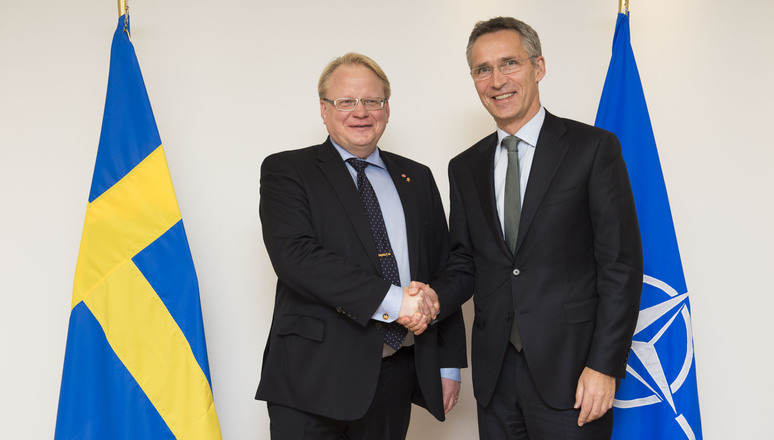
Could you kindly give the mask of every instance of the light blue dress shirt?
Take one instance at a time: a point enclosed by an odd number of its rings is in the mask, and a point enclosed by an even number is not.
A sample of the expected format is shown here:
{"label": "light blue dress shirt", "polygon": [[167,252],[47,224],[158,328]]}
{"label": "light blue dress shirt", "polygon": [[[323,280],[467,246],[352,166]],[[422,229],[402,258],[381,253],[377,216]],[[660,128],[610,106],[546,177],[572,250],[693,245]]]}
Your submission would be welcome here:
{"label": "light blue dress shirt", "polygon": [[[372,185],[381,209],[393,253],[395,256],[399,272],[401,286],[391,286],[380,306],[371,317],[375,320],[385,322],[393,322],[398,318],[403,297],[403,287],[410,284],[410,269],[406,227],[403,207],[395,185],[381,157],[378,148],[364,160],[370,164],[365,169],[366,176]],[[344,160],[353,180],[357,186],[357,172],[346,160],[352,158],[359,158],[344,149],[331,139],[332,143]],[[441,377],[461,382],[460,369],[456,368],[441,368]],[[413,334],[409,333],[404,345],[413,344]],[[386,351],[392,351],[389,347],[385,346]],[[384,319],[385,314],[390,318]]]}
{"label": "light blue dress shirt", "polygon": [[[393,322],[398,318],[403,295],[403,287],[408,286],[411,281],[405,220],[402,204],[396,188],[379,153],[379,148],[364,160],[371,165],[365,168],[366,175],[374,190],[381,209],[393,253],[396,259],[400,278],[401,286],[391,286],[383,302],[373,315],[372,319],[384,322]],[[332,141],[344,161],[356,157]],[[357,186],[357,172],[350,164],[346,163],[348,170]],[[384,319],[385,313],[388,318]]]}

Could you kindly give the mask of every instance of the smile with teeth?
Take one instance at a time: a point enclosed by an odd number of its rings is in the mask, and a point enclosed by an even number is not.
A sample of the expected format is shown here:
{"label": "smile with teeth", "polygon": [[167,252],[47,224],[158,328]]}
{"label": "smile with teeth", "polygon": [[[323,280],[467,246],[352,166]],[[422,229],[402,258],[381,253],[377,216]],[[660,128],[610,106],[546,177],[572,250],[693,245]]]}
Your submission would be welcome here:
{"label": "smile with teeth", "polygon": [[508,98],[514,95],[516,93],[512,92],[511,93],[507,93],[502,95],[495,96],[494,99],[496,100],[500,100]]}

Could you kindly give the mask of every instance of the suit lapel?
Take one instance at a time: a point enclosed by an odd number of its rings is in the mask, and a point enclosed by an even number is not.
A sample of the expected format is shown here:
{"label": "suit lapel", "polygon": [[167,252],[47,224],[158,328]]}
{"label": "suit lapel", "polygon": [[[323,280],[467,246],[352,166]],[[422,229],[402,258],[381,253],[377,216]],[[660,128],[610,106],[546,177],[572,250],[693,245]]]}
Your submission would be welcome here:
{"label": "suit lapel", "polygon": [[419,251],[419,243],[420,207],[416,192],[407,177],[410,179],[410,176],[404,176],[404,172],[399,161],[395,156],[380,150],[380,155],[385,164],[394,184],[400,198],[404,213],[407,237],[407,244],[409,253],[410,275],[410,279],[414,280],[417,276]]}
{"label": "suit lapel", "polygon": [[473,157],[470,167],[472,174],[485,219],[489,226],[489,230],[495,235],[495,241],[502,252],[511,257],[511,252],[507,246],[502,235],[502,228],[497,210],[497,205],[494,186],[494,157],[498,146],[497,143],[498,137],[496,132],[481,140],[477,148],[478,154]]}
{"label": "suit lapel", "polygon": [[538,139],[522,208],[518,237],[515,252],[517,253],[529,230],[542,200],[556,173],[570,145],[561,141],[561,137],[566,133],[566,128],[561,120],[546,111],[546,116]]}
{"label": "suit lapel", "polygon": [[357,235],[365,248],[368,256],[377,272],[381,274],[382,270],[377,256],[377,252],[368,218],[356,186],[342,158],[328,138],[320,147],[318,151],[318,163],[321,170],[332,186],[336,195],[340,200],[345,212],[349,218]]}

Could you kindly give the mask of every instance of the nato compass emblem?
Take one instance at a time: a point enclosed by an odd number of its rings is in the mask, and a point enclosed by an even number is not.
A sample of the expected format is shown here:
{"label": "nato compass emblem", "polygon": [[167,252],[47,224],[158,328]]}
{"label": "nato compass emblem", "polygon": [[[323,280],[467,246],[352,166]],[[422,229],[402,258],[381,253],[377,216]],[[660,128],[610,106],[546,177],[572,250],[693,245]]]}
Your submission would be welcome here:
{"label": "nato compass emblem", "polygon": [[[688,293],[679,294],[676,290],[661,280],[645,275],[643,279],[642,305],[633,339],[631,355],[627,367],[627,377],[622,383],[614,403],[615,408],[644,410],[652,414],[647,417],[668,417],[673,418],[679,428],[685,435],[686,439],[695,440],[696,436],[683,411],[687,405],[690,413],[695,398],[695,385],[686,387],[687,394],[693,393],[693,396],[682,397],[680,391],[691,373],[694,361],[693,340],[690,311],[688,305]],[[688,382],[695,383],[695,372]]]}

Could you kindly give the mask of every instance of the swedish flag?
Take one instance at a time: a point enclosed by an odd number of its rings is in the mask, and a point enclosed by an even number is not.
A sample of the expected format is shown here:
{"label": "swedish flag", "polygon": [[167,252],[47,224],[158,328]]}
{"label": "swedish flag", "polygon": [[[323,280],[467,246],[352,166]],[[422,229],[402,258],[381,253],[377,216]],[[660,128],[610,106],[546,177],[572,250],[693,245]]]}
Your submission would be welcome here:
{"label": "swedish flag", "polygon": [[620,140],[634,195],[643,245],[644,275],[640,312],[627,368],[627,377],[622,381],[614,403],[614,439],[629,440],[698,440],[702,438],[694,356],[690,305],[668,198],[655,140],[641,82],[630,41],[629,16],[621,12],[618,16],[613,45],[613,52],[599,107],[595,125],[614,132]]}
{"label": "swedish flag", "polygon": [[55,439],[221,439],[221,434],[213,399],[196,274],[161,142],[129,33],[128,16],[124,15],[119,20],[112,44],[107,96],[99,145],[75,275],[72,304],[55,434]]}

